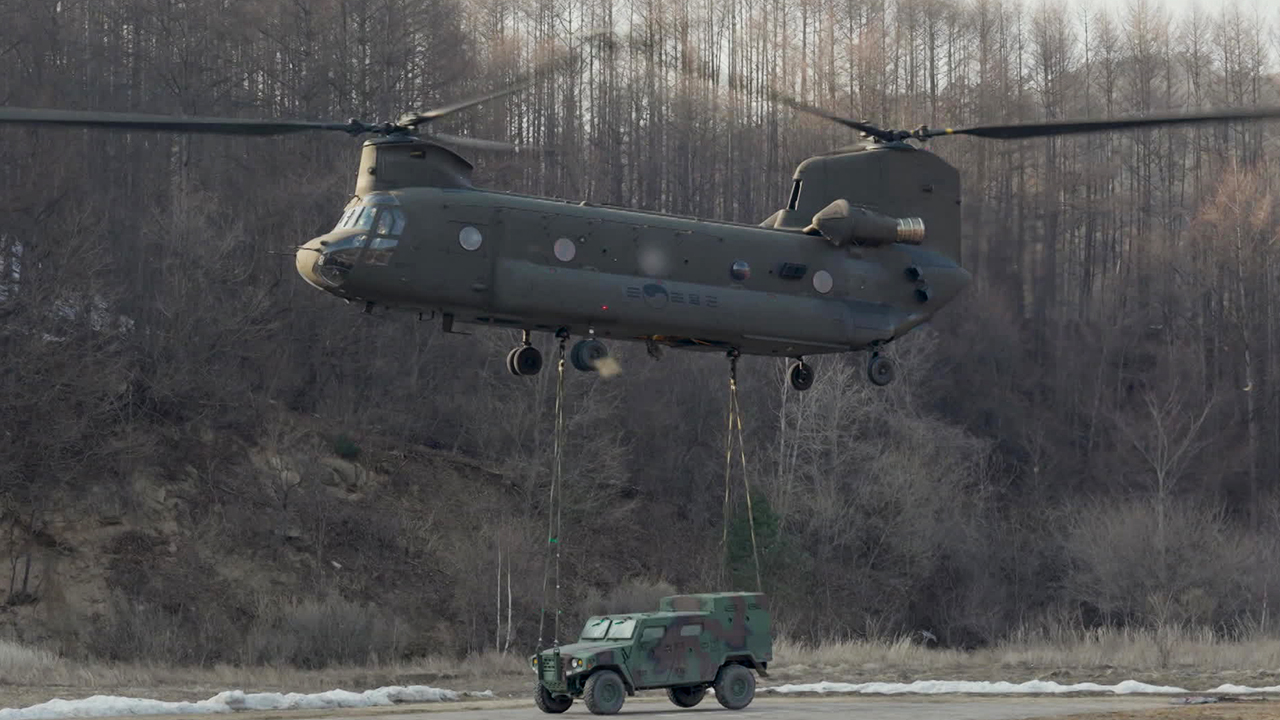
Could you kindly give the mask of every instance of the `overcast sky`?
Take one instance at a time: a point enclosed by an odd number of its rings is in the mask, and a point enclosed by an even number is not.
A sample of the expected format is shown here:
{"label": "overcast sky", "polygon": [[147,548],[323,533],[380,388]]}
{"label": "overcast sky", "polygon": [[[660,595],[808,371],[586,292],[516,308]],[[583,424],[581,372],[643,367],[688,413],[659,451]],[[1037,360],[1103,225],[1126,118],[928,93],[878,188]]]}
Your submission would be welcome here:
{"label": "overcast sky", "polygon": [[[1198,5],[1203,11],[1215,15],[1223,5],[1233,2],[1245,10],[1263,15],[1272,20],[1280,18],[1280,0],[1147,0],[1149,5],[1162,6],[1174,13],[1181,14],[1189,11],[1193,5]],[[1091,7],[1109,6],[1116,10],[1122,10],[1135,0],[1083,0]],[[1033,7],[1038,4],[1039,0],[1028,0],[1028,6]]]}

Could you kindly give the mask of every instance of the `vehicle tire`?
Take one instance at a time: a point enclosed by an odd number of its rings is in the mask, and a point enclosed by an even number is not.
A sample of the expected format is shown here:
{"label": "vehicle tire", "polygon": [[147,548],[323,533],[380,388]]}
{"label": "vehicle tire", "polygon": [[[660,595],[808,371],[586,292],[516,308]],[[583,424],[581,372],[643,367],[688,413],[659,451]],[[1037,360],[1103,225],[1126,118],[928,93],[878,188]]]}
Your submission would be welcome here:
{"label": "vehicle tire", "polygon": [[755,677],[751,670],[741,665],[735,664],[728,664],[721,667],[717,675],[714,686],[717,701],[727,709],[736,710],[744,708],[751,703],[754,696],[756,682]]}
{"label": "vehicle tire", "polygon": [[609,355],[608,350],[604,343],[597,339],[592,338],[580,341],[571,348],[570,359],[573,366],[578,370],[584,372],[593,372],[597,370],[596,363]]}
{"label": "vehicle tire", "polygon": [[684,687],[678,687],[668,688],[667,693],[670,700],[677,706],[683,708],[691,708],[699,704],[703,699],[706,692],[706,688],[702,686],[686,686]]}
{"label": "vehicle tire", "polygon": [[625,699],[626,691],[621,677],[615,672],[611,670],[600,670],[590,676],[584,686],[583,699],[586,706],[593,714],[602,715],[616,714],[621,708]]}
{"label": "vehicle tire", "polygon": [[565,713],[573,703],[573,697],[555,697],[539,682],[535,685],[534,697],[536,706],[544,713],[553,714]]}
{"label": "vehicle tire", "polygon": [[885,386],[893,382],[895,378],[895,367],[890,359],[877,355],[873,355],[869,360],[867,369],[868,377],[872,383],[878,386]]}

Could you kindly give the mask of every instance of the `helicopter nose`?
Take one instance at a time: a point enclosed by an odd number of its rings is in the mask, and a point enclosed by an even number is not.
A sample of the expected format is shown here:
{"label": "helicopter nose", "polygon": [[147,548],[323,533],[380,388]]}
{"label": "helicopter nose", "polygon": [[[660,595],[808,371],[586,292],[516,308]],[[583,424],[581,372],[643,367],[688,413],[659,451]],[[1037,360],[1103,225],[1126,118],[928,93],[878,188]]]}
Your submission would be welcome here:
{"label": "helicopter nose", "polygon": [[326,289],[317,272],[318,262],[322,257],[321,237],[316,237],[299,247],[295,256],[295,267],[304,280],[318,289]]}
{"label": "helicopter nose", "polygon": [[325,291],[345,296],[344,288],[368,239],[368,234],[357,231],[345,230],[332,232],[312,239],[298,249],[295,259],[295,265],[300,275],[312,285]]}

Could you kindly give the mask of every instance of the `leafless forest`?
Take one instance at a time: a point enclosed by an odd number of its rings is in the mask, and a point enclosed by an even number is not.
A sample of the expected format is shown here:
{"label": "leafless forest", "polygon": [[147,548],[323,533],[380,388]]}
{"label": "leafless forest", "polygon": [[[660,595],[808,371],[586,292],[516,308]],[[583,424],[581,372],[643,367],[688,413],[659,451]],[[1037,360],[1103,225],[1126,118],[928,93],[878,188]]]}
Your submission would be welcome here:
{"label": "leafless forest", "polygon": [[[555,367],[532,380],[509,377],[501,360],[517,338],[494,330],[460,338],[405,315],[367,315],[309,287],[293,271],[293,247],[333,226],[353,187],[360,142],[342,135],[272,139],[22,128],[0,131],[0,469],[7,632],[78,654],[187,663],[288,662],[302,665],[493,648],[528,651],[539,638]],[[961,302],[892,349],[902,368],[895,386],[872,388],[860,356],[817,358],[814,390],[791,392],[776,361],[743,361],[746,454],[764,577],[782,627],[795,638],[876,637],[928,629],[950,646],[974,646],[1042,628],[1205,626],[1224,634],[1270,631],[1269,601],[1280,593],[1280,126],[1234,124],[1029,141],[941,138],[929,147],[963,170],[965,253],[976,280]],[[798,161],[854,141],[849,131],[760,99],[774,87],[832,111],[897,128],[1279,104],[1280,12],[1263,2],[1179,15],[1142,0],[1103,4],[973,0],[0,0],[0,97],[6,105],[254,117],[386,120],[501,85],[595,29],[612,28],[627,42],[587,46],[572,69],[524,93],[449,119],[442,131],[562,147],[559,156],[473,154],[481,183],[505,189],[758,223],[782,205]],[[718,356],[671,353],[654,363],[641,348],[614,344],[625,373],[609,380],[570,371],[561,594],[568,626],[590,608],[667,583],[686,591],[754,587],[741,476],[734,474],[728,547],[722,546],[728,363]]]}

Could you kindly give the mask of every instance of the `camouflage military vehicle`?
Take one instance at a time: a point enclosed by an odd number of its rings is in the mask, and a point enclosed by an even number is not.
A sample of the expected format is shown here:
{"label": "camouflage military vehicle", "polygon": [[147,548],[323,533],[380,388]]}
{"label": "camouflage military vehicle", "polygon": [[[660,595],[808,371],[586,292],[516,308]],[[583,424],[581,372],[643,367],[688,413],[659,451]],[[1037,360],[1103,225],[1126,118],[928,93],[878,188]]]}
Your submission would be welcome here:
{"label": "camouflage military vehicle", "polygon": [[698,704],[710,686],[720,704],[732,710],[746,707],[754,697],[756,681],[752,669],[763,677],[772,658],[770,615],[765,595],[757,593],[715,593],[670,596],[661,600],[658,611],[588,618],[577,642],[543,651],[529,660],[538,675],[534,702],[546,713],[564,713],[580,697],[593,714],[617,714],[627,696],[641,690],[665,688],[672,703],[687,709]]}

